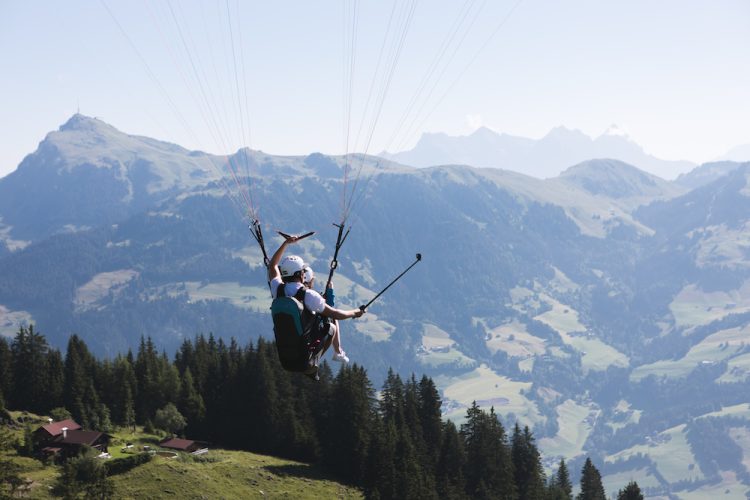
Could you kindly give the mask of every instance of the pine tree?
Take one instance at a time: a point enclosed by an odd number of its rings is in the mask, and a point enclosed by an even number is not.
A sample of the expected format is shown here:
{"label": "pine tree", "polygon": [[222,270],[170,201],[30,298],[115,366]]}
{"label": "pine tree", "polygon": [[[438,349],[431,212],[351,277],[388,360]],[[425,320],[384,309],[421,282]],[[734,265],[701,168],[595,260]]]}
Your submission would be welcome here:
{"label": "pine tree", "polygon": [[[270,452],[274,450],[278,442],[277,426],[279,418],[278,409],[279,409],[277,388],[275,373],[272,367],[273,363],[278,363],[274,346],[260,339],[257,345],[256,353],[249,367],[249,380],[247,400],[251,408],[262,408],[263,411],[246,415],[253,419],[250,440],[259,451]],[[210,401],[204,396],[207,409],[210,413]]]}
{"label": "pine tree", "polygon": [[178,369],[180,373],[184,373],[187,368],[194,369],[194,355],[193,344],[189,339],[185,339],[181,345],[175,356],[174,364]]}
{"label": "pine tree", "polygon": [[131,427],[135,426],[135,403],[137,396],[137,384],[134,369],[132,364],[127,357],[118,356],[114,361],[112,365],[111,386],[109,392],[108,404],[111,405],[113,420],[119,425]]}
{"label": "pine tree", "polygon": [[276,384],[277,406],[276,410],[277,418],[275,423],[277,431],[277,453],[287,457],[301,459],[303,455],[310,455],[315,453],[316,439],[310,435],[312,419],[306,399],[296,391],[292,383],[292,377],[282,371],[279,363],[275,358],[270,367],[274,372],[274,379]]}
{"label": "pine tree", "polygon": [[[242,397],[243,391],[238,391],[235,381],[238,371],[238,363],[235,352],[229,352],[235,349],[235,340],[231,340],[229,348],[221,338],[217,344],[217,354],[215,358],[215,366],[213,370],[220,381],[220,386],[216,395],[217,399],[214,405],[217,412],[213,419],[222,430],[220,439],[225,440],[231,439],[231,429],[235,427],[236,416],[232,413],[238,397]],[[296,425],[301,417],[295,415],[291,417],[292,435],[297,435],[298,429]],[[290,444],[286,450],[280,452],[291,457],[298,458],[294,453],[294,444]],[[291,383],[291,377],[287,377],[283,380],[277,378],[278,382]],[[291,401],[292,397],[285,392],[285,397]],[[286,387],[286,391],[291,391],[291,387]]]}
{"label": "pine tree", "polygon": [[[64,405],[78,423],[86,428],[90,427],[90,410],[94,402],[90,400],[95,396],[96,392],[93,388],[92,381],[93,375],[91,367],[94,361],[85,344],[77,335],[72,335],[68,341],[64,366],[64,376],[63,397]],[[95,406],[98,407],[98,397]]]}
{"label": "pine tree", "polygon": [[47,404],[48,408],[53,408],[62,406],[64,402],[63,396],[64,392],[64,364],[62,356],[59,350],[55,349],[49,351],[47,358],[47,387],[48,399]]}
{"label": "pine tree", "polygon": [[367,450],[373,421],[376,417],[374,405],[374,391],[364,369],[355,364],[350,367],[346,366],[341,369],[333,384],[331,399],[331,416],[324,435],[322,460],[340,473],[343,479],[355,483],[362,480],[366,461]]}
{"label": "pine tree", "polygon": [[19,453],[28,457],[32,457],[34,454],[35,443],[34,442],[34,436],[30,424],[27,423],[24,428],[24,438],[23,445]]}
{"label": "pine tree", "polygon": [[419,413],[419,389],[414,375],[401,387],[402,393],[396,424],[396,478],[397,488],[410,498],[431,498],[436,496],[433,469],[433,460],[426,459],[426,450]]}
{"label": "pine tree", "polygon": [[178,407],[180,411],[185,417],[187,421],[189,429],[199,429],[205,417],[205,406],[202,398],[195,388],[191,372],[189,367],[187,367],[182,378],[180,398]]}
{"label": "pine tree", "polygon": [[403,411],[405,428],[408,433],[420,461],[422,463],[426,456],[426,445],[422,429],[422,423],[419,414],[419,387],[413,374],[404,387],[404,394]]}
{"label": "pine tree", "polygon": [[417,449],[414,445],[411,435],[407,427],[402,427],[401,429],[397,429],[395,457],[395,485],[396,489],[403,498],[432,498],[437,497],[433,487],[425,481],[425,476],[422,466],[419,461]]}
{"label": "pine tree", "polygon": [[9,399],[7,404],[12,405],[12,401],[13,385],[13,372],[11,348],[4,336],[0,336],[0,393],[4,394]]}
{"label": "pine tree", "polygon": [[506,435],[503,427],[492,408],[489,413],[483,411],[474,402],[467,412],[466,422],[461,427],[461,433],[464,438],[467,461],[465,469],[466,491],[470,496],[482,497],[486,496],[513,499],[517,497],[513,474],[513,467]]}
{"label": "pine tree", "polygon": [[601,476],[598,470],[588,457],[582,469],[581,482],[581,491],[576,498],[579,500],[606,500],[606,496],[601,479]]}
{"label": "pine tree", "polygon": [[38,413],[43,413],[50,409],[48,397],[47,363],[48,347],[46,340],[41,334],[37,333],[32,325],[27,328],[21,327],[11,345],[13,374],[12,379],[16,382],[13,386],[10,399],[14,407]]}
{"label": "pine tree", "polygon": [[307,403],[311,414],[312,424],[317,441],[316,461],[320,461],[323,454],[324,442],[326,439],[325,431],[329,426],[331,414],[331,404],[334,376],[328,363],[325,360],[319,368],[318,373],[320,380],[316,382],[311,381],[305,377],[298,377],[299,382],[309,394]]}
{"label": "pine tree", "polygon": [[159,386],[159,358],[152,340],[150,337],[145,340],[142,336],[134,365],[134,370],[138,389],[138,393],[135,399],[136,405],[136,413],[138,421],[142,421],[153,418],[157,408],[162,408],[164,404],[162,392]]}
{"label": "pine tree", "polygon": [[321,450],[320,437],[318,434],[318,429],[315,424],[316,419],[313,413],[314,410],[311,401],[315,399],[316,393],[310,390],[312,381],[308,380],[304,380],[300,377],[289,378],[293,385],[293,391],[292,398],[294,411],[296,418],[295,433],[297,441],[294,451],[294,454],[298,459],[308,461],[317,461],[320,457]]}
{"label": "pine tree", "polygon": [[511,442],[511,453],[514,466],[514,473],[515,483],[518,490],[519,499],[526,500],[537,499],[542,498],[544,491],[544,473],[541,462],[541,458],[529,428],[525,426],[522,432],[519,426],[516,422]]}
{"label": "pine tree", "polygon": [[122,405],[122,412],[120,418],[119,423],[135,432],[136,421],[135,408],[133,399],[130,388],[129,386],[125,386],[124,399]]}
{"label": "pine tree", "polygon": [[404,386],[400,376],[391,369],[389,369],[383,388],[380,395],[379,408],[380,414],[384,420],[392,422],[397,429],[404,424],[404,417],[403,413],[404,407]]}
{"label": "pine tree", "polygon": [[11,416],[7,410],[5,406],[5,402],[3,393],[4,392],[0,391],[0,426],[9,423],[11,420]]}
{"label": "pine tree", "polygon": [[157,383],[160,389],[161,400],[164,404],[169,403],[178,403],[181,392],[181,384],[180,375],[177,367],[170,362],[166,354],[163,354],[158,363],[158,379]]}
{"label": "pine tree", "polygon": [[104,404],[100,404],[98,414],[99,425],[95,430],[106,433],[112,432],[111,416],[109,408]]}
{"label": "pine tree", "polygon": [[429,463],[434,468],[439,456],[441,447],[443,426],[441,409],[442,403],[437,389],[433,381],[426,376],[423,376],[419,384],[419,417],[421,425],[422,433],[426,447],[423,459],[425,463]]}
{"label": "pine tree", "polygon": [[448,420],[443,426],[441,434],[442,438],[439,456],[436,466],[436,470],[435,474],[437,481],[437,490],[440,498],[451,499],[460,499],[466,497],[465,490],[465,481],[463,471],[466,465],[466,458],[462,439],[454,423]]}
{"label": "pine tree", "polygon": [[550,484],[550,490],[549,497],[553,500],[570,500],[572,497],[572,485],[567,466],[564,459],[561,459],[559,463],[558,469]]}
{"label": "pine tree", "polygon": [[[224,440],[229,439],[234,428],[245,423],[232,424],[237,401],[230,396],[232,389],[232,374],[227,345],[221,340],[217,341],[210,333],[207,341],[201,337],[196,340],[195,359],[195,368],[191,367],[191,371],[206,408],[205,427],[212,439]],[[264,435],[256,436],[259,446],[263,447],[270,453],[285,454],[277,445],[286,441],[286,431],[277,426],[287,424],[278,418],[281,400],[276,399],[277,386],[275,367],[278,363],[274,349],[272,356],[270,352],[262,354],[263,361],[257,371],[262,371],[262,375],[273,387],[251,388],[262,392],[269,391],[273,393],[274,402],[277,406],[269,409],[272,418],[267,419],[267,425],[263,425],[261,429],[255,429],[253,433],[264,432]],[[250,384],[266,383],[254,381]],[[242,417],[247,418],[249,413]]]}
{"label": "pine tree", "polygon": [[638,485],[635,481],[632,481],[627,484],[625,488],[621,489],[618,493],[617,500],[644,500],[644,497]]}
{"label": "pine tree", "polygon": [[501,498],[510,499],[517,499],[517,490],[513,481],[513,465],[507,438],[505,430],[494,411],[494,407],[491,407],[487,417],[490,440],[495,443],[497,447],[493,457],[493,467],[497,472],[492,478],[491,484],[493,493]]}
{"label": "pine tree", "polygon": [[[80,423],[83,427],[101,431],[106,422],[101,421],[104,414],[103,415],[100,401],[92,379],[88,382],[86,390],[84,394],[83,401],[84,414]],[[107,410],[107,417],[109,417],[109,411]]]}
{"label": "pine tree", "polygon": [[[258,449],[258,444],[254,437],[257,431],[254,427],[258,426],[259,414],[257,404],[260,388],[255,387],[257,381],[254,377],[257,354],[251,342],[245,350],[238,368],[236,378],[232,381],[233,393],[240,396],[235,396],[233,412],[243,425],[237,425],[235,429],[234,441],[237,446],[255,450]],[[204,424],[195,425],[193,421],[188,421],[189,431],[194,436],[203,436],[208,434],[201,431]],[[201,396],[197,381],[193,378],[197,396]],[[183,376],[183,387],[187,377]],[[191,378],[193,374],[192,368],[190,368]],[[186,367],[185,376],[187,371]]]}
{"label": "pine tree", "polygon": [[364,482],[365,493],[368,498],[390,499],[399,497],[399,493],[396,487],[396,430],[392,421],[385,422],[380,418],[374,419],[367,451],[367,461],[365,469]]}
{"label": "pine tree", "polygon": [[470,496],[476,493],[482,476],[484,471],[480,472],[479,467],[484,468],[487,461],[487,457],[482,442],[483,434],[482,411],[474,400],[471,407],[467,409],[465,423],[461,425],[461,434],[465,443],[466,457],[466,491]]}
{"label": "pine tree", "polygon": [[[206,402],[207,389],[207,379],[211,355],[209,351],[209,347],[208,343],[203,335],[198,335],[195,339],[194,344],[186,351],[180,351],[184,356],[184,362],[186,366],[190,368],[197,388]],[[187,346],[183,343],[183,347]]]}

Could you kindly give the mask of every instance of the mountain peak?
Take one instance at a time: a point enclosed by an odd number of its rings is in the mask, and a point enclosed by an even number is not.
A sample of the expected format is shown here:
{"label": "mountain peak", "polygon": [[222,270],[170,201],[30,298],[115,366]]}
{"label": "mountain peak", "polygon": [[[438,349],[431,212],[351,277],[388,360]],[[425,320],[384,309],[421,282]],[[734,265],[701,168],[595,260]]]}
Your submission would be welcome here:
{"label": "mountain peak", "polygon": [[641,196],[654,198],[668,197],[676,194],[679,190],[657,176],[646,172],[628,163],[615,159],[597,159],[586,161],[566,169],[560,176],[562,180],[575,184],[592,194],[606,196],[614,199],[618,199]]}
{"label": "mountain peak", "polygon": [[589,142],[591,139],[581,131],[577,129],[571,129],[562,125],[560,125],[551,129],[543,138],[542,140],[549,140],[553,139],[558,140],[572,139],[577,140],[584,139]]}
{"label": "mountain peak", "polygon": [[624,139],[630,140],[630,137],[626,129],[616,124],[611,124],[602,134],[602,136],[615,137],[620,137]]}
{"label": "mountain peak", "polygon": [[97,118],[91,117],[78,113],[76,113],[62,125],[60,126],[59,131],[63,132],[72,131],[86,131],[109,130],[116,130],[112,126]]}
{"label": "mountain peak", "polygon": [[471,136],[476,137],[496,137],[500,135],[500,134],[485,126],[481,126],[469,135]]}

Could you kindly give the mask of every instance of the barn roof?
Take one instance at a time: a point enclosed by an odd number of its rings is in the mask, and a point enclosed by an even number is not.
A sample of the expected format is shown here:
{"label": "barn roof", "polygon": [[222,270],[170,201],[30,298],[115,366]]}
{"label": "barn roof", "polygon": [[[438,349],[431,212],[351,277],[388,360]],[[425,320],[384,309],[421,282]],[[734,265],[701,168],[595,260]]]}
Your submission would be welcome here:
{"label": "barn roof", "polygon": [[71,419],[67,419],[57,422],[53,422],[49,424],[42,426],[41,429],[43,429],[52,436],[57,436],[62,434],[62,429],[66,428],[70,431],[76,431],[82,429],[81,425],[80,425]]}
{"label": "barn roof", "polygon": [[169,438],[164,440],[159,443],[162,447],[175,449],[182,450],[187,450],[191,446],[195,444],[195,441],[186,439],[174,438]]}
{"label": "barn roof", "polygon": [[92,445],[103,436],[106,436],[103,432],[93,431],[76,430],[72,431],[68,431],[65,438],[61,437],[54,442],[57,444],[73,444]]}

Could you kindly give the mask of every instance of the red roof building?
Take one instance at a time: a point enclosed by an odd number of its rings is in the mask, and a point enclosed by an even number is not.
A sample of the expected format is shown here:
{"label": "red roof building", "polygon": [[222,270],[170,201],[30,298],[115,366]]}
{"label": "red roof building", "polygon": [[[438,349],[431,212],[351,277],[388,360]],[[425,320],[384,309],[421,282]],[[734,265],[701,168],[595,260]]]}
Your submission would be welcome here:
{"label": "red roof building", "polygon": [[108,436],[102,432],[94,431],[76,430],[66,432],[64,437],[62,436],[55,440],[55,445],[85,445],[93,447],[100,446],[103,442],[108,441]]}
{"label": "red roof building", "polygon": [[57,455],[61,453],[64,457],[74,456],[80,453],[81,449],[86,446],[93,448],[102,453],[108,452],[108,446],[112,437],[106,433],[95,431],[76,430],[70,431],[66,430],[56,438],[50,441],[47,446],[43,447],[41,451],[46,454],[51,455]]}
{"label": "red roof building", "polygon": [[87,446],[94,448],[102,452],[107,452],[111,436],[101,432],[83,430],[81,426],[72,419],[68,419],[62,421],[50,423],[39,428],[35,432],[36,441],[44,454],[57,456],[59,455],[68,456],[72,456],[78,453],[82,447]]}
{"label": "red roof building", "polygon": [[37,438],[39,442],[47,442],[52,440],[63,434],[63,428],[67,431],[77,431],[82,429],[82,427],[72,419],[67,419],[57,422],[53,422],[38,428],[35,432]]}
{"label": "red roof building", "polygon": [[206,447],[208,443],[180,438],[166,438],[159,443],[160,447],[182,451],[191,453]]}

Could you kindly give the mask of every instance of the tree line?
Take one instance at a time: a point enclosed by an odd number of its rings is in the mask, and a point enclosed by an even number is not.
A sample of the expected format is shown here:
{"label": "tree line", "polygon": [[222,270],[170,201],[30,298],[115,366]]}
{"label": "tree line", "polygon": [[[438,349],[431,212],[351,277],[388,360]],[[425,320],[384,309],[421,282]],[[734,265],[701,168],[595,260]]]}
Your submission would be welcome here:
{"label": "tree line", "polygon": [[[86,429],[110,431],[113,426],[154,426],[226,448],[246,450],[320,464],[339,479],[362,487],[369,498],[455,498],[572,499],[572,485],[564,459],[554,475],[547,479],[532,431],[517,424],[508,432],[494,411],[471,404],[461,425],[442,420],[440,395],[433,381],[427,377],[403,379],[391,370],[378,395],[362,366],[344,366],[335,374],[324,362],[318,383],[281,369],[274,344],[261,339],[242,348],[234,339],[227,343],[210,335],[184,341],[172,359],[159,352],[150,338],[142,338],[137,351],[102,360],[96,359],[77,335],[70,336],[64,358],[59,350],[51,348],[42,334],[30,327],[20,329],[12,342],[0,337],[0,407],[4,398],[7,407],[43,414],[70,415]],[[589,459],[582,471],[580,500],[605,498],[601,477]]]}

